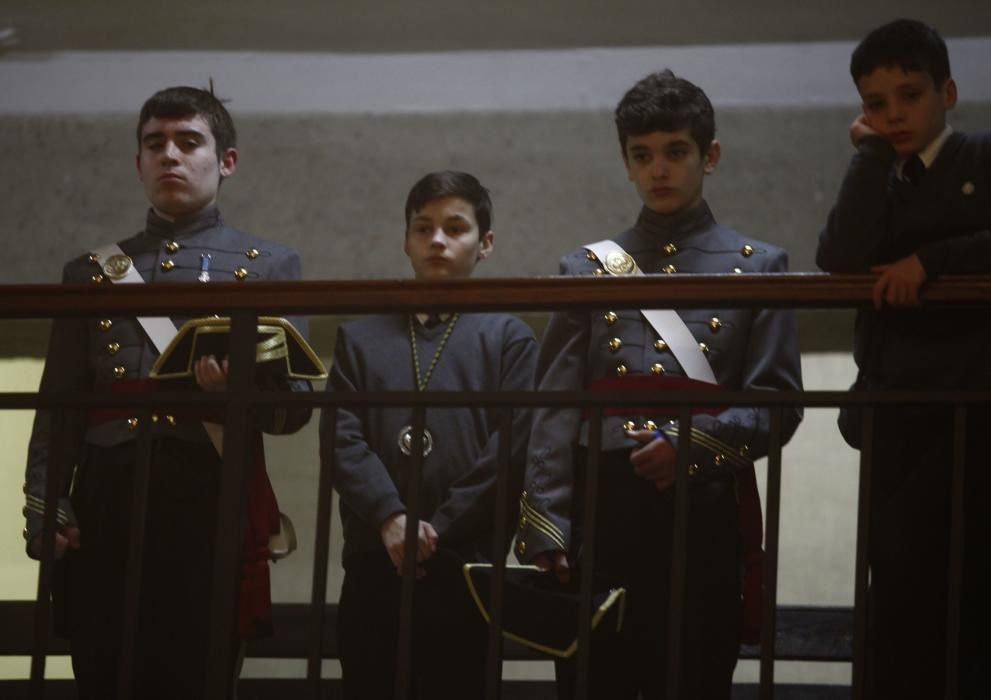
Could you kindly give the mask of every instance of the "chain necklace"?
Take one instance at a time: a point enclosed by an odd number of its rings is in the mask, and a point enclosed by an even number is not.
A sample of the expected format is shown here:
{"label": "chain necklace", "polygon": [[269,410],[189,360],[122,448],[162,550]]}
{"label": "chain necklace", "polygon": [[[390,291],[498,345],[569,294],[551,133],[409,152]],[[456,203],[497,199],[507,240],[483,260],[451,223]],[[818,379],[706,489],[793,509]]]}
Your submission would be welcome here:
{"label": "chain necklace", "polygon": [[410,342],[417,388],[420,391],[424,391],[437,364],[449,338],[459,317],[459,313],[454,313],[448,322],[446,328],[439,345],[435,352],[425,375],[421,377],[420,366],[415,333],[413,315],[408,316],[409,326]]}

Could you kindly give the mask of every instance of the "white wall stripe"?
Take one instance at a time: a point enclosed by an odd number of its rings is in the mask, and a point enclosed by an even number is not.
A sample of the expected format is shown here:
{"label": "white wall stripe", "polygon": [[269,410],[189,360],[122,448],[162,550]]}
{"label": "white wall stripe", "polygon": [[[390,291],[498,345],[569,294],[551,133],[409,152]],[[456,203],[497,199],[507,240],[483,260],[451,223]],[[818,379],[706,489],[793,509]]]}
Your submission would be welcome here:
{"label": "white wall stripe", "polygon": [[[819,106],[856,104],[856,95],[847,72],[853,42],[811,42],[807,43],[726,45],[662,48],[609,48],[431,53],[361,54],[230,52],[63,52],[40,54],[11,52],[0,56],[0,114],[132,113],[154,89],[175,84],[204,85],[210,75],[236,113],[286,113],[387,114],[566,110],[583,111],[611,109],[628,86],[650,71],[667,66],[702,86],[718,106]],[[991,37],[948,40],[953,68],[963,101],[991,102],[991,81],[986,79],[991,56]]]}

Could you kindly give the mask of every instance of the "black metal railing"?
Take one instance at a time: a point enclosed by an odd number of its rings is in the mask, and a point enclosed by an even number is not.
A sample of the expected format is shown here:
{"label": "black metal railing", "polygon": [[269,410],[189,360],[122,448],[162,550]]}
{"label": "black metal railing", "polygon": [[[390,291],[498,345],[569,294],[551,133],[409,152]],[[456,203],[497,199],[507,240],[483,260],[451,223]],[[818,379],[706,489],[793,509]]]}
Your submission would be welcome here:
{"label": "black metal railing", "polygon": [[[58,485],[69,469],[65,448],[66,416],[99,408],[129,408],[146,417],[168,406],[222,407],[226,419],[218,517],[237,532],[243,519],[250,411],[262,406],[322,408],[329,413],[326,429],[335,434],[338,407],[405,406],[413,409],[414,445],[421,440],[426,408],[473,405],[498,409],[501,428],[493,543],[505,543],[509,530],[507,500],[517,498],[508,490],[510,429],[513,409],[538,406],[583,407],[589,411],[590,429],[585,499],[587,517],[581,586],[578,658],[578,697],[584,697],[588,670],[598,451],[603,409],[628,398],[618,392],[370,392],[351,395],[260,391],[253,385],[253,331],[258,315],[285,314],[313,315],[445,310],[548,310],[610,307],[727,308],[753,307],[846,308],[869,305],[873,278],[865,275],[717,275],[624,279],[558,278],[440,282],[323,282],[196,285],[139,285],[109,289],[67,285],[0,286],[0,319],[139,314],[189,316],[218,313],[232,317],[232,345],[227,393],[163,392],[134,396],[71,392],[0,394],[0,409],[49,409],[54,416],[37,602],[34,611],[30,698],[45,697],[44,667],[50,645],[49,601]],[[863,699],[872,459],[870,438],[875,407],[906,403],[954,406],[956,417],[947,662],[954,669],[959,618],[964,447],[967,406],[991,400],[991,392],[876,392],[856,395],[841,391],[765,392],[718,390],[704,394],[680,391],[638,399],[639,404],[677,409],[681,438],[677,462],[668,669],[669,697],[678,697],[681,617],[687,552],[688,478],[692,406],[753,406],[769,408],[771,424],[766,495],[765,578],[761,642],[759,698],[773,698],[776,653],[778,541],[780,528],[781,412],[786,407],[860,406],[865,443],[861,453],[855,586],[852,698]],[[322,693],[321,663],[327,654],[327,586],[334,463],[331,453],[321,460],[313,574],[306,649],[308,698]],[[212,597],[207,698],[223,697],[231,653],[227,630],[233,629],[242,537],[218,527]],[[152,446],[150,420],[139,420],[132,512],[136,515],[130,542],[119,688],[130,688],[135,613],[137,609],[143,544],[142,524]],[[407,533],[397,666],[397,698],[405,697],[411,669],[410,643],[422,450],[414,449],[407,491]],[[953,306],[991,306],[991,282],[986,278],[951,278],[931,284],[926,301]],[[502,562],[497,560],[487,667],[487,698],[500,698],[502,644],[499,629],[503,611]],[[947,697],[956,697],[951,673],[947,674]]]}

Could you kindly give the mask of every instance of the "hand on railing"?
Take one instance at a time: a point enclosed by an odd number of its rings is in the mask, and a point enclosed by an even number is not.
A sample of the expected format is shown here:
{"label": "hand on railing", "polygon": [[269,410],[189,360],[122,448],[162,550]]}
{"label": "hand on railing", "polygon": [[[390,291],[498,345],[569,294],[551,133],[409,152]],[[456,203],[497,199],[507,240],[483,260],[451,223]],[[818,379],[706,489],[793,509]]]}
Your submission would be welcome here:
{"label": "hand on railing", "polygon": [[658,491],[662,491],[673,485],[675,479],[676,451],[669,441],[658,430],[633,430],[625,432],[627,436],[640,443],[641,447],[633,450],[630,456],[630,461],[636,474],[645,479],[653,481]]}
{"label": "hand on railing", "polygon": [[[388,518],[380,528],[381,537],[391,561],[396,568],[398,576],[402,576],[405,547],[406,513],[396,513]],[[419,522],[417,551],[417,563],[419,564],[427,560],[435,553],[439,536],[430,523],[422,520]],[[417,570],[417,578],[424,576],[426,571],[418,565]]]}
{"label": "hand on railing", "polygon": [[880,309],[885,303],[894,306],[916,306],[920,304],[919,291],[927,278],[927,274],[918,256],[914,254],[890,264],[872,266],[871,272],[880,275],[873,289],[873,300],[875,308]]}
{"label": "hand on railing", "polygon": [[[68,548],[79,549],[81,545],[80,529],[76,527],[67,526],[56,532],[55,538],[55,559],[57,560],[63,557]],[[34,538],[29,545],[29,552],[32,558],[37,559],[41,559],[41,552],[42,534],[38,533]]]}

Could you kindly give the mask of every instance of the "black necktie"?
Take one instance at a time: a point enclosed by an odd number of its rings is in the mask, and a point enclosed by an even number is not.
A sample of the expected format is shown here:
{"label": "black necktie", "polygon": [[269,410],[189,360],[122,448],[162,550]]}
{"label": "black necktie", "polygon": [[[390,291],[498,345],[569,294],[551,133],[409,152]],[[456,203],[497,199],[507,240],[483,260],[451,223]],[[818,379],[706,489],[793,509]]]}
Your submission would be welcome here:
{"label": "black necktie", "polygon": [[902,178],[906,181],[913,185],[917,185],[921,180],[926,171],[926,167],[918,155],[913,155],[904,162],[902,169]]}

